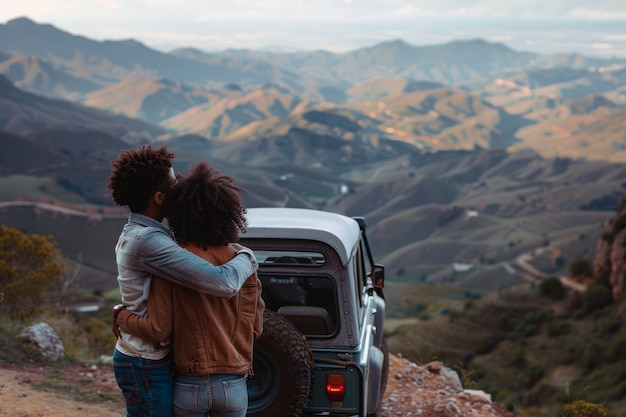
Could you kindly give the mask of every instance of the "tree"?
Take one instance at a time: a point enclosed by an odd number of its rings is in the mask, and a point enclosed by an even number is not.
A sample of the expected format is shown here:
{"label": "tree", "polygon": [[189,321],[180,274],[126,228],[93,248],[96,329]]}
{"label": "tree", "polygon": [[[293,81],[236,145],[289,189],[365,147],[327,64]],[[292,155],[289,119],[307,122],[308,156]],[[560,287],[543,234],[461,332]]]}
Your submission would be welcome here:
{"label": "tree", "polygon": [[62,279],[67,269],[66,265],[55,242],[49,237],[33,234],[29,235],[16,229],[0,225],[0,312],[2,316],[18,319],[24,319],[30,317],[42,308],[42,304],[46,301],[46,296]]}
{"label": "tree", "polygon": [[566,290],[564,286],[559,278],[554,276],[543,279],[540,283],[539,286],[540,293],[544,296],[553,300],[562,300],[566,295]]}
{"label": "tree", "polygon": [[591,263],[588,259],[582,258],[578,258],[571,263],[569,267],[571,277],[579,276],[592,277],[593,273],[593,267]]}

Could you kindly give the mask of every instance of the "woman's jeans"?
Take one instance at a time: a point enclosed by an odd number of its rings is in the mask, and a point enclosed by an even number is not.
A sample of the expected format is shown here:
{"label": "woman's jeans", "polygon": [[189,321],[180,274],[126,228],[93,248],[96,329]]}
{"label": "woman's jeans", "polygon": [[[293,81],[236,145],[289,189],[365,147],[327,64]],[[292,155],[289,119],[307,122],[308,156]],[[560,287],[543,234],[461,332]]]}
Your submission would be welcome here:
{"label": "woman's jeans", "polygon": [[163,359],[157,360],[145,359],[126,355],[115,349],[113,357],[113,364],[114,374],[118,385],[121,389],[126,402],[126,417],[172,417],[172,403],[173,383],[171,363],[171,353]]}
{"label": "woman's jeans", "polygon": [[177,375],[174,382],[174,414],[177,417],[181,416],[192,417],[245,417],[248,404],[247,375],[223,374],[214,374],[200,377]]}

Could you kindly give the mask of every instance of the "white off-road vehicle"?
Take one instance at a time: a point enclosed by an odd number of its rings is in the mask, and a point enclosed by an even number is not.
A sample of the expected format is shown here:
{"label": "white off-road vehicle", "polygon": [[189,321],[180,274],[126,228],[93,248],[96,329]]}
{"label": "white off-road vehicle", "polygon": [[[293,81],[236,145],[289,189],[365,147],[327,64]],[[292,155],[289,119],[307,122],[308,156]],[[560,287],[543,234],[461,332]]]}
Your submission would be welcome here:
{"label": "white off-road vehicle", "polygon": [[254,208],[248,210],[248,230],[241,235],[241,243],[253,249],[259,262],[258,274],[263,286],[263,298],[266,304],[263,334],[254,346],[254,376],[248,380],[249,405],[248,416],[261,417],[304,416],[379,416],[388,372],[388,355],[383,334],[385,303],[383,292],[384,267],[375,263],[366,237],[366,220],[318,210],[281,208]]}

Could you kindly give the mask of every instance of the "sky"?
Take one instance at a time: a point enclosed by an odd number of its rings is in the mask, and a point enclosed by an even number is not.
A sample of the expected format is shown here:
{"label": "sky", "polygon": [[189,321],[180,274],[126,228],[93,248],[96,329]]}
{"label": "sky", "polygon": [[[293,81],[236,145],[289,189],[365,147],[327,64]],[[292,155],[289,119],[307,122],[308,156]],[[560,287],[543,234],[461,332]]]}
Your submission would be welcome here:
{"label": "sky", "polygon": [[288,51],[299,50],[325,50],[340,53],[375,45],[384,41],[400,39],[414,46],[440,44],[455,40],[480,39],[502,43],[515,49],[550,54],[578,52],[590,56],[626,58],[626,0],[256,0],[0,0],[0,23],[4,24],[13,18],[27,17],[38,23],[51,24],[62,30],[96,40],[135,39],[155,49],[169,51],[179,47],[194,47],[208,52],[226,49],[256,49]]}

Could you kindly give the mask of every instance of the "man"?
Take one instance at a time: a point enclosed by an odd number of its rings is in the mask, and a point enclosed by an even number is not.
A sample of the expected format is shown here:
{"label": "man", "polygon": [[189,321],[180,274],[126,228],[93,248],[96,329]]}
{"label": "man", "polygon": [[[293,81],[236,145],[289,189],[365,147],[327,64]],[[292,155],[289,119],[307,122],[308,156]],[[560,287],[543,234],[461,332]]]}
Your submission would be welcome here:
{"label": "man", "polygon": [[[258,266],[251,251],[241,246],[236,246],[237,256],[225,265],[216,266],[184,249],[176,243],[168,226],[163,223],[167,193],[176,180],[172,164],[174,154],[168,152],[165,145],[155,149],[147,145],[122,152],[113,163],[108,185],[116,204],[129,207],[131,213],[122,231],[115,249],[118,272],[118,278],[123,307],[141,316],[145,315],[152,274],[185,287],[205,293],[228,298],[233,296]],[[114,323],[114,332],[119,335],[113,358],[114,374],[126,400],[126,417],[170,417],[172,406],[172,381],[169,348],[160,344],[156,345],[144,338],[118,331]]]}

